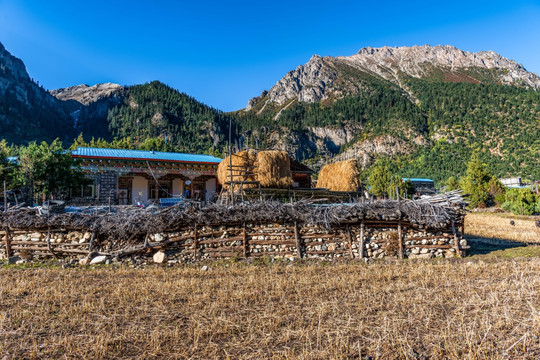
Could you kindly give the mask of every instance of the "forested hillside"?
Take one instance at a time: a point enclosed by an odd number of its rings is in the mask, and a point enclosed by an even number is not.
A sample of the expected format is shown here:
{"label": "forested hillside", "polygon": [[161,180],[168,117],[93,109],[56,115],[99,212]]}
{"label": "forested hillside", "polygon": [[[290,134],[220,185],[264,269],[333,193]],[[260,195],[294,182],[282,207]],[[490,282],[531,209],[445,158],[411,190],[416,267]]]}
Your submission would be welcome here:
{"label": "forested hillside", "polygon": [[[165,139],[179,151],[188,152],[217,153],[222,151],[225,145],[224,134],[228,133],[229,116],[215,109],[205,105],[187,95],[169,87],[157,80],[148,84],[133,86],[127,88],[122,102],[118,105],[114,106],[108,111],[107,122],[109,137],[128,137],[141,142],[150,137],[159,137]],[[92,123],[92,118],[83,120],[87,123]],[[87,135],[92,135],[90,131]]]}
{"label": "forested hillside", "polygon": [[521,176],[531,179],[540,179],[540,92],[534,90],[504,85],[488,84],[454,83],[435,81],[428,81],[411,78],[406,82],[419,100],[421,109],[427,118],[432,146],[420,151],[421,156],[415,156],[408,168],[407,174],[417,174],[444,179],[452,175],[460,175],[464,173],[466,161],[474,151],[479,151],[482,159],[489,164],[491,171],[500,176]]}

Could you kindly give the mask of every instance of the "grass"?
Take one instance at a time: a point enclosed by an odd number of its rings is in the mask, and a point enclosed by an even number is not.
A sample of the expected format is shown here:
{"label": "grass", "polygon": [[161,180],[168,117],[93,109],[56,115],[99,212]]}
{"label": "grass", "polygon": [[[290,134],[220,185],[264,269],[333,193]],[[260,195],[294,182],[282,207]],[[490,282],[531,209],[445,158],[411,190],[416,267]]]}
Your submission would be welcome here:
{"label": "grass", "polygon": [[[501,358],[540,359],[540,259],[525,250],[538,246],[507,248],[499,251],[514,251],[507,256],[477,255],[461,259],[439,259],[427,261],[380,261],[366,264],[357,262],[332,264],[311,262],[246,264],[242,262],[222,261],[209,264],[210,270],[202,271],[199,266],[171,267],[154,266],[144,269],[107,266],[92,268],[0,268],[0,359],[67,358],[192,359],[362,359],[369,357],[380,359],[494,359]],[[467,219],[468,226],[493,219],[482,214],[475,214]],[[487,242],[494,234],[490,232],[483,239]]]}
{"label": "grass", "polygon": [[[523,242],[528,243],[536,243],[540,244],[540,229],[535,226],[535,218],[531,217],[513,215],[504,213],[500,214],[494,213],[470,213],[466,216],[465,231],[468,236],[475,238],[486,238],[499,240]],[[510,221],[514,221],[515,225],[510,225]]]}

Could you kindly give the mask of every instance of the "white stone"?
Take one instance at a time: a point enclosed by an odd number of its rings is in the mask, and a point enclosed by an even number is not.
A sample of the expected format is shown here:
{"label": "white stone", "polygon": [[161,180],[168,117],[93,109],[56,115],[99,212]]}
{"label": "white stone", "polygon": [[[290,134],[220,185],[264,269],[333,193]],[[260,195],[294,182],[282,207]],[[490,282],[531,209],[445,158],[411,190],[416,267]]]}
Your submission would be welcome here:
{"label": "white stone", "polygon": [[88,264],[89,263],[89,259],[87,258],[83,258],[79,260],[79,265],[82,265],[83,266]]}
{"label": "white stone", "polygon": [[155,241],[158,242],[163,242],[165,240],[165,236],[161,233],[158,233],[154,235]]}
{"label": "white stone", "polygon": [[208,266],[205,265],[201,267],[201,271],[207,271],[209,269]]}
{"label": "white stone", "polygon": [[460,242],[460,245],[463,246],[467,246],[467,241],[466,239],[462,239]]}
{"label": "white stone", "polygon": [[93,258],[90,262],[90,265],[102,264],[106,262],[107,258],[107,256],[103,255],[99,256],[97,256]]}
{"label": "white stone", "polygon": [[430,250],[425,248],[423,249],[421,249],[420,254],[425,254],[430,253]]}
{"label": "white stone", "polygon": [[153,256],[153,259],[154,263],[159,263],[159,264],[163,263],[167,260],[167,256],[165,252],[161,251],[157,251]]}

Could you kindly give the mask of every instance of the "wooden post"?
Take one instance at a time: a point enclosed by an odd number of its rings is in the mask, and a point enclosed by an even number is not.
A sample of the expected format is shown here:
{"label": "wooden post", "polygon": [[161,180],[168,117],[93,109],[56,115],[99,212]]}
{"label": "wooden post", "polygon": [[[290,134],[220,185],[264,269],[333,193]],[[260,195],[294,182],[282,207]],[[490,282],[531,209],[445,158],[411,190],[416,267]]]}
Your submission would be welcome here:
{"label": "wooden post", "polygon": [[6,257],[8,257],[8,258],[12,255],[10,239],[9,228],[5,228],[5,245]]}
{"label": "wooden post", "polygon": [[359,255],[360,259],[363,259],[364,258],[365,238],[365,218],[362,218],[362,220],[360,230],[360,236],[359,251]]}
{"label": "wooden post", "polygon": [[398,191],[397,187],[396,186],[396,191],[398,203],[398,212],[399,216],[398,227],[398,237],[399,251],[398,255],[399,259],[404,259],[404,251],[403,232],[401,220],[402,219],[401,204],[401,198]]}
{"label": "wooden post", "polygon": [[299,229],[298,224],[296,221],[294,224],[294,230],[296,242],[297,252],[298,257],[301,258],[302,258],[301,244],[301,237]]}
{"label": "wooden post", "polygon": [[195,225],[194,228],[194,240],[193,253],[196,258],[197,256],[198,245],[197,232],[197,225]]}
{"label": "wooden post", "polygon": [[248,256],[248,250],[247,237],[246,228],[246,224],[244,221],[243,226],[243,247],[244,257],[247,258]]}
{"label": "wooden post", "polygon": [[148,247],[149,239],[149,235],[148,232],[145,236],[144,245],[145,248]]}
{"label": "wooden post", "polygon": [[[95,232],[92,232],[91,237],[89,244],[89,250],[88,248],[89,253],[91,253],[93,249],[93,245],[95,237]],[[146,243],[146,238],[145,241]]]}
{"label": "wooden post", "polygon": [[347,234],[347,236],[349,244],[350,255],[352,259],[354,259],[354,255],[352,247],[353,243],[352,237],[351,230],[348,224],[346,228]]}
{"label": "wooden post", "polygon": [[404,247],[403,234],[403,230],[402,225],[400,220],[398,223],[398,234],[399,250],[399,254],[398,252],[399,259],[404,259]]}
{"label": "wooden post", "polygon": [[454,239],[456,252],[459,257],[461,257],[461,254],[459,240],[457,236],[454,219],[452,219],[451,225]]}
{"label": "wooden post", "polygon": [[54,251],[51,245],[50,238],[50,227],[48,227],[48,229],[46,239],[47,247],[48,249],[55,258],[59,258],[58,257]]}

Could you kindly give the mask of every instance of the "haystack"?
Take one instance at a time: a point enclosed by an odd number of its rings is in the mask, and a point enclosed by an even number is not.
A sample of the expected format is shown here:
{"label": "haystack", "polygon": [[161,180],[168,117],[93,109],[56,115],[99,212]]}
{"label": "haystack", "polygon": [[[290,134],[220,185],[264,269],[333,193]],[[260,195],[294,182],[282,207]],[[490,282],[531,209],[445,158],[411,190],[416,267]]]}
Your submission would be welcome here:
{"label": "haystack", "polygon": [[319,174],[317,185],[320,188],[325,188],[332,191],[357,191],[360,186],[358,164],[357,160],[345,160],[323,166]]}
{"label": "haystack", "polygon": [[286,151],[272,150],[262,151],[257,153],[256,167],[257,179],[262,187],[286,188],[292,186],[293,182],[290,163],[290,158]]}
{"label": "haystack", "polygon": [[[286,188],[293,185],[293,181],[290,166],[290,159],[286,151],[271,150],[265,151],[245,150],[232,155],[232,162],[233,168],[232,175],[233,181],[259,181],[262,187]],[[231,158],[227,157],[219,164],[217,172],[218,181],[227,189],[226,183],[230,181],[231,176],[229,167]],[[255,184],[243,184],[245,188],[259,186]]]}
{"label": "haystack", "polygon": [[[232,155],[232,177],[233,181],[256,181],[254,173],[256,169],[254,168],[257,156],[257,152],[254,150],[245,150]],[[231,176],[229,166],[231,162],[230,156],[222,160],[218,166],[217,175],[219,183],[227,188],[226,183],[230,181]],[[253,187],[253,184],[244,184],[244,187]]]}

